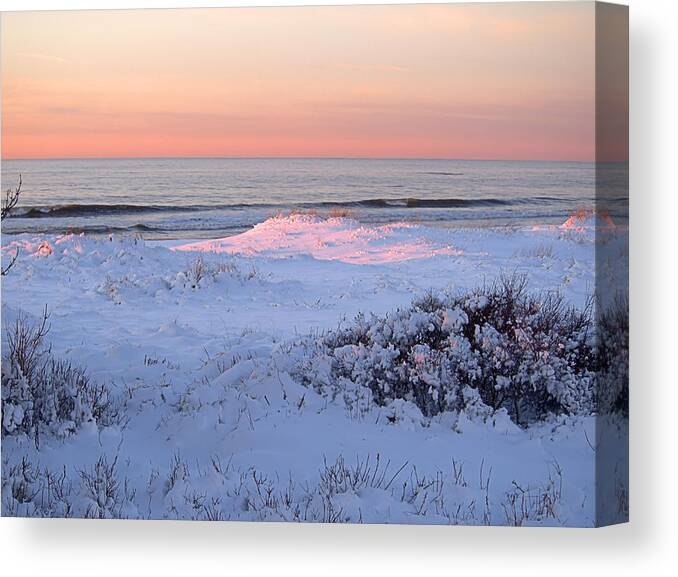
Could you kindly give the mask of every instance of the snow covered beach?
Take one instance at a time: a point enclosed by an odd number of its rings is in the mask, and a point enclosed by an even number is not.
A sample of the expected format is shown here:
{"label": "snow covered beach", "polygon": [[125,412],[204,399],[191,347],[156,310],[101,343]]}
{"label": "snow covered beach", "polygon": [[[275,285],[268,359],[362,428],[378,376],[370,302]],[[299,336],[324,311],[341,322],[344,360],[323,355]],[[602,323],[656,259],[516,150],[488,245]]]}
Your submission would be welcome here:
{"label": "snow covered beach", "polygon": [[[614,438],[599,439],[592,416],[563,414],[518,426],[504,409],[488,411],[483,404],[467,402],[463,411],[442,410],[429,415],[410,399],[392,399],[378,404],[356,376],[353,390],[321,390],[298,377],[305,366],[319,367],[313,343],[329,332],[351,325],[358,314],[385,316],[429,295],[464,293],[508,275],[523,277],[530,292],[558,294],[576,310],[584,310],[595,289],[595,245],[603,241],[613,262],[626,263],[627,231],[608,221],[582,212],[562,224],[518,228],[444,229],[406,223],[366,226],[348,218],[326,218],[304,214],[273,217],[238,235],[216,240],[147,242],[133,237],[92,238],[78,235],[3,236],[3,257],[20,248],[20,257],[2,287],[3,356],[7,350],[7,335],[16,322],[38,322],[47,305],[51,355],[76,361],[93,381],[106,387],[116,406],[117,419],[84,418],[82,424],[62,420],[37,443],[30,435],[15,433],[24,414],[3,412],[3,514],[200,519],[279,520],[406,523],[594,525],[595,519],[595,449],[599,442],[614,443]],[[610,286],[627,274],[623,265],[606,268]],[[624,503],[625,480],[612,477],[614,498]]]}

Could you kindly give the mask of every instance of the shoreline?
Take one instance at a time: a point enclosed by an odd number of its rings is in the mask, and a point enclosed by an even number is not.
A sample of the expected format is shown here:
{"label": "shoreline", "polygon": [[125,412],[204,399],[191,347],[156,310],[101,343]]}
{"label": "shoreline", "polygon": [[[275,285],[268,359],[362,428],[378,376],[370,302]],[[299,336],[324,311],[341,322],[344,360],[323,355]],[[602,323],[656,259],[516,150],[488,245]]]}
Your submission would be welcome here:
{"label": "shoreline", "polygon": [[[512,218],[502,216],[477,218],[439,219],[422,219],[415,216],[399,218],[381,219],[366,218],[358,212],[350,211],[334,214],[330,211],[324,212],[313,210],[292,209],[285,211],[274,212],[248,225],[211,230],[191,229],[173,231],[141,224],[119,227],[96,226],[96,229],[67,226],[44,230],[11,230],[17,219],[9,220],[10,232],[2,231],[2,235],[12,237],[33,235],[56,236],[73,234],[78,235],[84,234],[92,238],[105,239],[112,235],[124,237],[139,237],[149,242],[191,242],[201,240],[216,240],[241,235],[268,221],[288,216],[301,215],[311,216],[326,220],[341,218],[359,223],[362,227],[375,227],[402,224],[415,225],[433,229],[468,231],[477,231],[514,232],[542,227],[559,227],[570,217],[580,212],[595,212],[594,203],[563,214],[529,218],[517,216]],[[615,225],[620,228],[628,228],[628,218],[622,218],[617,214],[613,214]]]}

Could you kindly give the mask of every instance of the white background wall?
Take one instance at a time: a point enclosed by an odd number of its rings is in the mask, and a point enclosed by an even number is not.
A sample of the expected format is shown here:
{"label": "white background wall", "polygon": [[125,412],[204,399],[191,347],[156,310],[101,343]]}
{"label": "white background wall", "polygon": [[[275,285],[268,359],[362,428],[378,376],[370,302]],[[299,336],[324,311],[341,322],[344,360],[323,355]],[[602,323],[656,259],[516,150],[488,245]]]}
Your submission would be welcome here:
{"label": "white background wall", "polygon": [[[323,526],[271,524],[0,519],[0,572],[5,575],[129,575],[143,572],[152,575],[199,575],[205,573],[244,575],[360,575],[381,576],[438,574],[483,576],[493,573],[504,575],[605,576],[678,574],[678,483],[677,468],[678,386],[676,323],[678,244],[678,213],[676,205],[678,162],[678,130],[676,108],[678,101],[678,3],[674,0],[630,0],[631,18],[631,209],[632,439],[631,524],[602,530],[376,526]],[[100,0],[0,0],[0,9],[112,8],[296,4],[292,1],[280,1]],[[351,4],[345,0],[324,1],[309,1],[314,4]]]}

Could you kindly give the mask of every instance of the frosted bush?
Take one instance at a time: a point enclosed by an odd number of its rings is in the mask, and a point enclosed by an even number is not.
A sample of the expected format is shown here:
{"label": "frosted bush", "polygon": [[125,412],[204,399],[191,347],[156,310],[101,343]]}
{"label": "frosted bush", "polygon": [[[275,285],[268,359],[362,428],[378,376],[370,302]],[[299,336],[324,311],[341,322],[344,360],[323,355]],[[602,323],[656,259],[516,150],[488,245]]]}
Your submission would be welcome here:
{"label": "frosted bush", "polygon": [[629,309],[628,296],[618,296],[611,304],[603,309],[597,320],[598,335],[597,344],[599,371],[597,386],[598,391],[597,400],[597,410],[600,414],[615,412],[628,416],[629,406],[629,395],[628,391],[629,377]]}
{"label": "frosted bush", "polygon": [[560,297],[549,294],[529,295],[524,277],[510,277],[461,295],[441,297],[429,294],[415,302],[410,308],[367,319],[360,314],[352,324],[321,337],[313,349],[315,360],[299,366],[317,366],[329,358],[329,374],[320,383],[307,375],[306,383],[312,381],[317,389],[329,391],[334,395],[349,382],[370,389],[373,401],[385,407],[397,399],[412,402],[428,417],[447,411],[464,411],[472,398],[473,412],[478,412],[476,400],[467,390],[476,390],[482,404],[495,411],[505,409],[516,424],[526,425],[552,414],[578,414],[591,412],[594,404],[596,357],[593,347],[591,314],[589,309],[582,311],[566,306]]}
{"label": "frosted bush", "polygon": [[121,413],[119,404],[106,387],[92,382],[82,368],[68,361],[55,358],[43,340],[49,330],[46,313],[39,324],[33,324],[21,316],[7,332],[7,353],[2,362],[2,435],[26,434],[39,444],[41,435],[67,436],[85,423],[91,422],[99,426],[107,426],[121,422]]}

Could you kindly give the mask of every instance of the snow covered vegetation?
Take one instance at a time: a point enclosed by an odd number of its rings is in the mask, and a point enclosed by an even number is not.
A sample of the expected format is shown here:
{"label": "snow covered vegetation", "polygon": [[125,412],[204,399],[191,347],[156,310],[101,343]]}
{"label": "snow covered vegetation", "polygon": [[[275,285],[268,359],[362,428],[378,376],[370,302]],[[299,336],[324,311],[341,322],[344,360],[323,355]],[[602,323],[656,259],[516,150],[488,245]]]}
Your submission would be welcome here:
{"label": "snow covered vegetation", "polygon": [[[375,403],[384,406],[399,398],[414,403],[427,418],[448,411],[462,412],[482,405],[489,412],[506,411],[513,422],[522,426],[545,419],[549,415],[568,414],[572,415],[591,414],[593,408],[595,361],[592,340],[592,324],[589,312],[566,307],[561,297],[548,294],[529,296],[525,277],[503,277],[492,285],[441,298],[428,294],[414,302],[412,306],[380,317],[359,315],[355,322],[323,337],[316,355],[299,370],[301,381],[320,390],[327,388],[341,391],[356,386],[368,388]],[[325,375],[309,368],[330,365]]]}
{"label": "snow covered vegetation", "polygon": [[[343,522],[590,526],[621,519],[628,513],[628,483],[623,449],[628,417],[628,300],[624,294],[598,303],[595,286],[625,286],[628,231],[590,213],[581,213],[561,225],[510,229],[435,229],[409,223],[368,227],[348,218],[298,214],[271,218],[239,236],[202,242],[146,241],[131,237],[94,238],[80,235],[3,237],[3,255],[21,254],[2,283],[2,514],[15,516]],[[596,249],[603,247],[610,266],[596,268]]]}
{"label": "snow covered vegetation", "polygon": [[26,435],[34,440],[36,447],[39,447],[41,435],[64,437],[74,432],[85,423],[92,423],[102,427],[119,424],[122,418],[119,407],[106,386],[93,383],[82,368],[73,364],[71,360],[54,359],[44,341],[48,331],[46,323],[48,319],[46,311],[39,324],[33,325],[25,318],[19,317],[7,333],[7,354],[2,364],[3,435],[14,434]]}

